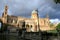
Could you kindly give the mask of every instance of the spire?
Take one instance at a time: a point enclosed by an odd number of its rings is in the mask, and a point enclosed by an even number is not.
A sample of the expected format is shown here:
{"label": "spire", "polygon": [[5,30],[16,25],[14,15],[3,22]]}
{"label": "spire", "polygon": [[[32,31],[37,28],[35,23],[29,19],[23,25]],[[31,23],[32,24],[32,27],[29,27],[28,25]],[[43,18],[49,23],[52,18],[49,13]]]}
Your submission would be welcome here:
{"label": "spire", "polygon": [[46,15],[46,18],[49,18],[48,12]]}
{"label": "spire", "polygon": [[8,10],[8,6],[6,4],[5,6],[4,13],[7,14]]}

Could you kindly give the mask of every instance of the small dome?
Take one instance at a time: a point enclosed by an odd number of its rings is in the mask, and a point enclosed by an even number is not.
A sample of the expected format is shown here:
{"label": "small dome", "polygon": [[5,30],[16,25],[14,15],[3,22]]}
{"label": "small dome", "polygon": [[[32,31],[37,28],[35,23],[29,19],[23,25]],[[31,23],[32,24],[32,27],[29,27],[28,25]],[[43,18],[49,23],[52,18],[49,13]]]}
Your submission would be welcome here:
{"label": "small dome", "polygon": [[32,13],[37,13],[37,11],[35,10],[33,10]]}

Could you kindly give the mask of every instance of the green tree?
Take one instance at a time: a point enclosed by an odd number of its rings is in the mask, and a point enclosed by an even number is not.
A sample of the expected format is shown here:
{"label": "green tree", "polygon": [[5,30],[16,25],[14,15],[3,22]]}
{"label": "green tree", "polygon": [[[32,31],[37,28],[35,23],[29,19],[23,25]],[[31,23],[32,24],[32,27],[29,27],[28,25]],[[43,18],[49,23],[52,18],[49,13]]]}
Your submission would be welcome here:
{"label": "green tree", "polygon": [[57,3],[55,4],[60,3],[60,0],[54,0],[54,2]]}
{"label": "green tree", "polygon": [[58,24],[56,29],[58,30],[56,31],[60,31],[60,23]]}

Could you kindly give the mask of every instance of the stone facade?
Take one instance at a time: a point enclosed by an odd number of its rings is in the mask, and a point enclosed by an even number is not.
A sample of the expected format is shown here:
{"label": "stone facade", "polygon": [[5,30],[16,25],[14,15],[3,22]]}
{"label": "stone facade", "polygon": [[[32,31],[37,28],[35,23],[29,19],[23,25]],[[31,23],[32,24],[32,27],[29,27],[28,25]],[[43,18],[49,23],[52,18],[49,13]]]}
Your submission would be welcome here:
{"label": "stone facade", "polygon": [[[31,14],[31,18],[27,18],[18,16],[8,15],[8,6],[5,6],[5,8],[1,19],[3,23],[7,24],[12,25],[15,27],[19,27],[21,30],[23,26],[24,27],[25,27],[27,32],[38,32],[40,29],[42,31],[51,30],[50,25],[49,16],[48,15],[44,18],[39,18],[38,15],[38,11],[37,10],[33,10]],[[39,23],[39,27],[38,25]]]}

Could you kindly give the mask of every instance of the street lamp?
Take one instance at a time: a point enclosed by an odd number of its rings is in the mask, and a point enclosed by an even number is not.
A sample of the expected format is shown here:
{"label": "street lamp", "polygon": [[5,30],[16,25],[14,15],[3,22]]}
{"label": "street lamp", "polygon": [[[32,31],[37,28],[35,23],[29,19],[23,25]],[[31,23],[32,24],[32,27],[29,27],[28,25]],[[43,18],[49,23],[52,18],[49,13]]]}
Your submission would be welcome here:
{"label": "street lamp", "polygon": [[37,11],[37,15],[38,27],[40,33],[40,31],[39,20],[39,18],[38,9],[35,11]]}

